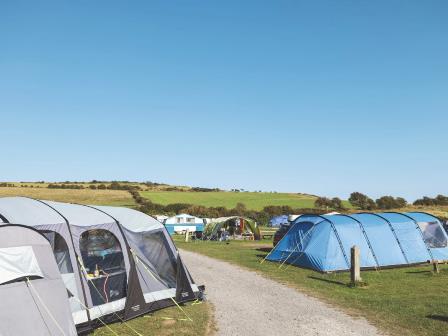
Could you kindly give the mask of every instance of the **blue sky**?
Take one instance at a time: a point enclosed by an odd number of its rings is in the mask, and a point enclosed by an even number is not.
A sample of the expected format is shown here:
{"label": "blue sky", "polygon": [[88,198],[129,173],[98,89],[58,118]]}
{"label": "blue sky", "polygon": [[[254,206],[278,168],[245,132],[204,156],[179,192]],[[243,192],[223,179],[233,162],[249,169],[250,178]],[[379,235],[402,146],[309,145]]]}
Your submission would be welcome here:
{"label": "blue sky", "polygon": [[448,194],[447,166],[448,84],[448,2],[442,1],[112,1],[4,1],[0,3],[0,148],[2,155],[0,180],[89,180],[94,179],[147,180],[179,184],[254,190],[305,192],[346,198],[351,191],[362,191],[374,197],[387,194],[414,199],[423,195]]}

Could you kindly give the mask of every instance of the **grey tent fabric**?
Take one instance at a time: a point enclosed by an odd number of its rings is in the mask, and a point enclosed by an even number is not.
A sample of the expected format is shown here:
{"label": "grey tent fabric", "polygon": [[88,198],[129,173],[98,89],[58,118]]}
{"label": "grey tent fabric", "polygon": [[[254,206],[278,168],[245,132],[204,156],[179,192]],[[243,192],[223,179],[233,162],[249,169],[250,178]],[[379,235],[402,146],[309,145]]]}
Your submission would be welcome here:
{"label": "grey tent fabric", "polygon": [[[170,298],[175,296],[176,290],[177,256],[178,252],[170,236],[162,224],[153,218],[135,210],[126,208],[103,206],[93,206],[96,208],[107,213],[115,219],[123,228],[123,232],[131,248],[135,260],[139,278],[144,292],[145,300],[148,303]],[[198,288],[187,271],[193,291],[198,293]]]}
{"label": "grey tent fabric", "polygon": [[[125,314],[124,318],[129,318],[174,304],[176,294],[177,250],[163,225],[151,217],[135,210],[117,207],[91,206],[48,201],[42,201],[24,197],[0,197],[0,214],[7,222],[31,226],[45,235],[50,242],[63,279],[67,289],[73,295],[69,300],[74,321],[78,328],[90,328],[93,320],[106,316],[108,320],[117,320],[119,314]],[[193,292],[197,295],[199,290],[183,264]],[[129,311],[134,311],[133,315],[125,316]]]}
{"label": "grey tent fabric", "polygon": [[[0,226],[0,250],[7,251],[2,256],[0,252],[0,273],[5,272],[4,268],[9,266],[3,262],[9,257],[13,257],[19,265],[16,265],[21,274],[17,273],[17,277],[8,282],[0,283],[0,336],[34,335],[39,336],[60,335],[73,336],[77,334],[69,306],[67,291],[61,277],[50,245],[43,235],[27,227],[7,224]],[[35,264],[31,266],[25,264],[30,261]],[[21,260],[20,250],[25,254]],[[40,274],[35,274],[38,268]],[[8,250],[13,252],[8,254]]]}
{"label": "grey tent fabric", "polygon": [[164,228],[163,224],[151,217],[139,211],[127,208],[120,207],[102,206],[92,206],[100,210],[101,210],[110,215],[114,218],[125,228],[131,231],[136,232],[145,232]]}
{"label": "grey tent fabric", "polygon": [[65,272],[64,269],[60,269],[61,275],[67,288],[73,295],[69,300],[74,320],[76,324],[88,322],[88,312],[83,308],[87,306],[87,302],[83,293],[85,291],[82,286],[82,278],[77,266],[77,260],[76,253],[73,247],[72,238],[69,228],[64,217],[44,202],[24,197],[4,197],[0,199],[0,214],[11,223],[24,225],[32,227],[47,235],[48,238],[55,233],[61,236],[68,248],[67,252],[69,255],[69,262],[71,266],[72,272]]}

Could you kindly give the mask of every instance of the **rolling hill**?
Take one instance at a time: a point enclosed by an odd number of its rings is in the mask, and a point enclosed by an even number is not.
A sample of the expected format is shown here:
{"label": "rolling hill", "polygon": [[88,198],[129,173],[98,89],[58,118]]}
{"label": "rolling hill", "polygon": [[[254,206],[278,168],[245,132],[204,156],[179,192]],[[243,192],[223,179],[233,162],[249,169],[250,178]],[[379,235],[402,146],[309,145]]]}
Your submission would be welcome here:
{"label": "rolling hill", "polygon": [[316,197],[311,195],[287,193],[270,193],[248,192],[194,192],[164,191],[143,191],[139,193],[144,197],[155,203],[165,205],[173,203],[187,203],[196,205],[200,205],[208,207],[219,207],[234,208],[238,203],[242,203],[246,205],[247,209],[256,210],[260,210],[269,205],[280,206],[290,206],[293,208],[313,208]]}

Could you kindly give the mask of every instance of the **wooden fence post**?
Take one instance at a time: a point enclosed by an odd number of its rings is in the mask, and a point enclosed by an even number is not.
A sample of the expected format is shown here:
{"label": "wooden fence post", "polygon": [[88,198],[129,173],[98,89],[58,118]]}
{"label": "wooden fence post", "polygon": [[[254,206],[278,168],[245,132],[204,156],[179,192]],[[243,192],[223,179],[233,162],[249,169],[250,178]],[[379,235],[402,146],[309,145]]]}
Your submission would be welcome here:
{"label": "wooden fence post", "polygon": [[434,260],[433,263],[433,267],[434,273],[438,274],[440,273],[438,260]]}
{"label": "wooden fence post", "polygon": [[354,284],[362,282],[361,276],[360,273],[360,251],[359,247],[355,245],[351,249],[351,283]]}
{"label": "wooden fence post", "polygon": [[185,235],[185,242],[188,242],[189,240],[189,230],[187,227]]}

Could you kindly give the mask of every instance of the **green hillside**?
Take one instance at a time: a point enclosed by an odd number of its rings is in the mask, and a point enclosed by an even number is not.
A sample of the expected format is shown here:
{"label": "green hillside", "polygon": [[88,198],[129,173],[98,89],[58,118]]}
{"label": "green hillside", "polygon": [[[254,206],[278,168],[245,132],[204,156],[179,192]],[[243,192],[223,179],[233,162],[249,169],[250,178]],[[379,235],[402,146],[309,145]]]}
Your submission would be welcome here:
{"label": "green hillside", "polygon": [[215,207],[222,206],[230,209],[235,207],[237,203],[244,203],[248,209],[255,210],[260,210],[269,205],[280,206],[290,206],[294,208],[310,208],[314,207],[315,196],[303,194],[283,193],[267,193],[245,192],[189,192],[167,191],[142,191],[141,195],[155,203],[165,205],[175,203],[187,203],[196,205],[200,205],[208,207]]}
{"label": "green hillside", "polygon": [[129,207],[135,207],[136,205],[128,191],[120,190],[102,190],[80,189],[48,189],[45,184],[31,187],[22,187],[18,186],[14,187],[0,187],[0,197],[20,196],[24,196],[38,199],[85,204],[100,205],[122,206]]}

